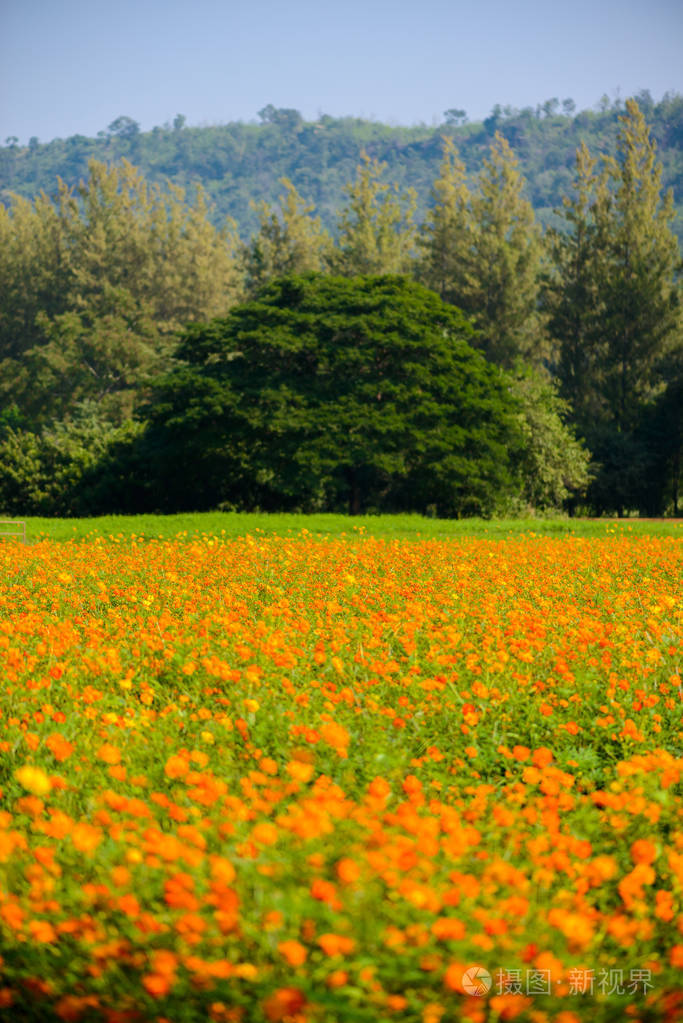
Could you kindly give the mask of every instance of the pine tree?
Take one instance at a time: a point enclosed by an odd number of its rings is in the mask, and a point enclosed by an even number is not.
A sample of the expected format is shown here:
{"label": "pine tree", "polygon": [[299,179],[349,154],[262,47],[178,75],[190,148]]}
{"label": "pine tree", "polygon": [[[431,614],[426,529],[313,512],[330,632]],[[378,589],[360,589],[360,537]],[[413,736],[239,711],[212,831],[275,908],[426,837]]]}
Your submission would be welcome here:
{"label": "pine tree", "polygon": [[33,426],[73,413],[80,401],[95,400],[118,422],[132,410],[134,391],[167,363],[178,331],[189,322],[224,313],[242,297],[241,280],[233,253],[234,242],[229,225],[221,233],[210,223],[208,206],[200,189],[191,203],[181,188],[149,186],[139,171],[125,160],[113,167],[92,160],[88,177],[74,193],[61,184],[56,202],[42,196],[32,204],[15,197],[10,211],[0,215],[0,283],[6,283],[10,300],[0,320],[0,359],[4,356],[0,401],[14,401]]}
{"label": "pine tree", "polygon": [[478,191],[470,192],[466,180],[465,169],[451,140],[445,139],[441,174],[433,186],[434,205],[421,232],[422,257],[418,269],[419,278],[447,301],[461,308],[475,325],[479,333],[477,344],[483,349],[488,359],[509,369],[519,360],[538,366],[546,353],[545,338],[538,310],[542,251],[540,234],[531,205],[523,196],[524,181],[517,169],[517,161],[504,137],[496,132],[488,159],[478,177]]}
{"label": "pine tree", "polygon": [[434,291],[446,302],[458,305],[471,288],[471,282],[468,271],[474,232],[474,225],[470,206],[471,196],[466,180],[465,166],[459,157],[453,140],[446,136],[443,140],[443,158],[440,170],[440,176],[434,183],[432,191],[433,205],[423,223],[419,238],[419,244],[422,251],[417,270],[417,275],[421,282]]}
{"label": "pine tree", "polygon": [[97,161],[90,161],[88,179],[77,188],[83,213],[74,224],[69,246],[72,273],[71,304],[75,310],[86,309],[91,313],[111,313],[120,299],[122,309],[131,305],[153,317],[160,334],[173,334],[189,321],[223,313],[242,297],[238,270],[231,250],[236,240],[228,224],[222,233],[210,223],[205,193],[198,187],[191,203],[182,187],[149,185],[137,168],[124,159],[119,165],[109,167]]}
{"label": "pine tree", "polygon": [[660,485],[662,453],[655,422],[658,408],[668,408],[665,388],[675,390],[682,349],[681,314],[678,281],[681,266],[678,243],[670,228],[674,213],[671,193],[661,195],[661,170],[647,124],[635,100],[628,100],[620,122],[616,157],[603,157],[600,172],[584,147],[577,153],[576,196],[563,207],[569,230],[551,234],[551,253],[555,265],[545,294],[550,326],[560,348],[558,368],[563,396],[573,405],[575,423],[592,451],[598,472],[588,494],[596,511],[622,511],[638,507],[651,514],[664,509],[666,487]]}
{"label": "pine tree", "polygon": [[480,344],[489,360],[509,369],[520,359],[532,365],[540,365],[546,353],[545,338],[538,311],[542,254],[541,238],[532,206],[523,196],[524,180],[517,169],[518,163],[506,139],[497,131],[489,155],[478,178],[479,191],[471,198],[471,212],[474,225],[473,242],[467,258],[468,276],[461,295],[455,301],[473,320],[480,333]]}
{"label": "pine tree", "polygon": [[392,186],[380,180],[387,165],[362,153],[362,162],[357,169],[356,181],[344,187],[349,200],[339,216],[339,235],[336,247],[331,254],[329,262],[333,272],[348,277],[361,275],[408,274],[412,268],[416,238],[414,216],[416,205],[416,192],[411,187],[402,195],[397,185]]}
{"label": "pine tree", "polygon": [[288,178],[282,178],[281,183],[286,191],[279,198],[280,207],[278,211],[263,201],[259,204],[253,203],[252,207],[259,212],[260,227],[242,253],[248,292],[253,295],[272,279],[289,274],[324,270],[331,243],[329,236],[321,227],[320,218],[311,216],[316,206],[305,201]]}
{"label": "pine tree", "polygon": [[11,195],[9,206],[0,205],[0,365],[4,360],[19,358],[36,343],[36,317],[42,310],[54,315],[66,309],[66,294],[70,283],[66,260],[68,224],[75,214],[75,204],[65,185],[61,182],[55,202],[42,193],[32,201],[16,195]]}
{"label": "pine tree", "polygon": [[681,318],[677,278],[681,265],[678,242],[670,227],[675,215],[671,190],[661,198],[661,167],[656,158],[656,147],[642,113],[634,100],[627,100],[625,114],[620,117],[617,158],[605,158],[606,172],[612,188],[612,201],[596,205],[597,232],[606,240],[607,261],[603,261],[604,273],[600,278],[604,309],[603,322],[605,341],[604,394],[611,418],[619,430],[630,430],[638,423],[641,406],[654,396],[662,382],[662,361],[681,340]]}
{"label": "pine tree", "polygon": [[564,198],[562,212],[566,225],[565,229],[552,228],[547,232],[546,241],[550,264],[544,283],[543,304],[548,316],[548,331],[557,346],[556,372],[562,398],[570,404],[573,419],[584,436],[591,426],[605,417],[605,401],[602,386],[605,365],[604,300],[598,281],[606,274],[601,262],[605,257],[605,239],[599,227],[604,226],[604,215],[596,214],[609,203],[606,174],[596,174],[596,161],[583,143],[577,150],[573,196]]}

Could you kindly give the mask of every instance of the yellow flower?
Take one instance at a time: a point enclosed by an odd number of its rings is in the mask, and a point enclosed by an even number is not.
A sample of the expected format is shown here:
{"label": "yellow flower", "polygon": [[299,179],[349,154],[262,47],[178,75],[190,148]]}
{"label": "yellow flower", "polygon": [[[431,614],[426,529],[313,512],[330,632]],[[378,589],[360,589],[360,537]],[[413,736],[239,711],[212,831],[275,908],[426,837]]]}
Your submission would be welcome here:
{"label": "yellow flower", "polygon": [[15,776],[22,786],[28,791],[34,795],[39,796],[45,796],[51,791],[52,785],[49,776],[41,769],[30,765],[26,765],[15,772]]}

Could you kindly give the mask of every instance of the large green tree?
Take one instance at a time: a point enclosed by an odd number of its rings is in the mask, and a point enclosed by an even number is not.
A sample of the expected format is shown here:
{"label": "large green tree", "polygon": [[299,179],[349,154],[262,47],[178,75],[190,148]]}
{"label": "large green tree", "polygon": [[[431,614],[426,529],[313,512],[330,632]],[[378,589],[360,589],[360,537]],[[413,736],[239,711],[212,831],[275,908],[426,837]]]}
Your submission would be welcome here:
{"label": "large green tree", "polygon": [[146,467],[133,464],[135,441],[143,429],[142,424],[129,421],[117,426],[108,421],[96,404],[83,403],[72,419],[46,427],[37,433],[0,425],[0,514],[12,516],[40,515],[51,516],[83,516],[136,510]]}
{"label": "large green tree", "polygon": [[177,353],[178,368],[158,385],[149,410],[148,453],[160,476],[152,504],[169,508],[203,508],[226,504],[241,507],[321,509],[426,509],[433,505],[441,515],[489,514],[513,489],[510,465],[519,437],[516,407],[501,373],[468,345],[473,332],[461,313],[418,284],[400,276],[342,278],[312,274],[275,280],[252,302],[235,308],[228,317],[189,329]]}

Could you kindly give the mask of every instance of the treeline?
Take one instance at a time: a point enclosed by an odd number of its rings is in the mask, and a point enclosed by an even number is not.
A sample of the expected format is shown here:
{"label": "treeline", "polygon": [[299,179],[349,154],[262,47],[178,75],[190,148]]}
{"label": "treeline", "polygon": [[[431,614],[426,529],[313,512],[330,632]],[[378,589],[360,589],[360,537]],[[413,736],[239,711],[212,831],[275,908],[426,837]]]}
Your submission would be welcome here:
{"label": "treeline", "polygon": [[[573,511],[659,514],[678,511],[683,390],[679,246],[672,228],[674,208],[644,113],[633,100],[619,117],[614,156],[599,156],[583,144],[575,154],[573,176],[552,227],[541,229],[515,154],[502,131],[494,131],[480,170],[473,180],[451,133],[441,139],[441,162],[425,217],[419,219],[417,190],[390,180],[386,165],[364,152],[330,232],[313,204],[285,177],[277,204],[255,203],[256,230],[245,241],[231,222],[218,226],[205,191],[151,183],[132,164],[91,161],[82,184],[30,200],[16,195],[0,215],[0,505],[6,514],[66,514],[203,507],[381,510],[407,508],[447,515],[566,507]],[[361,423],[371,407],[377,459],[371,459],[367,440],[348,451],[349,408]],[[481,352],[471,364],[435,359],[444,330],[454,345]],[[476,377],[482,381],[458,425],[455,393]],[[412,336],[409,367],[436,362],[427,377],[404,369],[393,355]],[[423,413],[412,418],[406,388],[410,382]],[[456,308],[465,316],[455,328],[443,310]],[[344,373],[355,374],[359,389],[345,391]],[[354,317],[373,327],[369,333],[354,331]],[[309,336],[309,349],[295,356],[300,336]],[[452,438],[451,459],[435,436]],[[339,362],[336,345],[357,353]]]}
{"label": "treeline", "polygon": [[[526,193],[542,226],[555,224],[554,211],[571,188],[575,150],[583,141],[592,152],[615,156],[620,116],[624,111],[624,102],[604,96],[595,109],[577,111],[572,100],[552,98],[524,110],[497,104],[485,120],[469,122],[463,109],[446,110],[441,125],[393,126],[352,117],[336,118],[323,114],[314,121],[306,121],[297,110],[268,106],[259,112],[258,123],[238,122],[213,126],[190,126],[180,114],[171,123],[143,132],[132,117],[120,116],[94,138],[79,135],[42,143],[35,136],[25,145],[10,136],[0,148],[0,202],[7,202],[10,190],[31,199],[42,190],[51,196],[58,176],[72,187],[87,175],[91,158],[108,164],[127,159],[141,170],[148,182],[163,183],[167,178],[184,189],[200,182],[215,210],[214,223],[233,218],[244,241],[258,229],[258,217],[250,201],[276,203],[282,177],[288,177],[300,193],[314,202],[324,228],[333,233],[344,198],[343,187],[354,175],[361,151],[386,164],[388,179],[416,190],[416,217],[421,223],[429,207],[432,183],[438,172],[443,134],[453,138],[472,184],[497,130],[502,133],[517,156],[526,184]],[[673,189],[679,213],[683,213],[683,96],[671,92],[656,102],[645,89],[636,98],[651,127],[663,167],[663,186]],[[673,228],[683,241],[683,217],[679,217]]]}

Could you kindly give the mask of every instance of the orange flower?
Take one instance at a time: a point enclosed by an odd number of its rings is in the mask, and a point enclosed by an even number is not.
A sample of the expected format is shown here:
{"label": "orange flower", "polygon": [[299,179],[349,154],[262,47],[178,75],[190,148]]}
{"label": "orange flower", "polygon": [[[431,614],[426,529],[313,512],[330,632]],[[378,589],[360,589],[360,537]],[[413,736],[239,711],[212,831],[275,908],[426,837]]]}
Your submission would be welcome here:
{"label": "orange flower", "polygon": [[584,949],[591,941],[594,934],[594,927],[590,920],[581,914],[569,912],[559,908],[551,909],[548,915],[548,922],[553,926],[558,928],[565,936],[571,945]]}
{"label": "orange flower", "polygon": [[262,821],[253,828],[251,834],[251,840],[260,845],[269,846],[275,844],[278,840],[279,835],[276,827],[272,824],[266,821]]}
{"label": "orange flower", "polygon": [[[375,540],[351,524],[352,538],[185,535],[182,541],[94,540],[61,546],[42,539],[24,550],[0,544],[0,662],[7,699],[0,720],[0,755],[10,764],[0,816],[0,868],[20,885],[0,890],[0,944],[10,949],[25,939],[47,964],[40,979],[29,955],[9,964],[16,1005],[7,984],[0,995],[0,1016],[44,991],[65,1023],[100,1014],[106,1023],[133,1023],[136,1012],[166,1021],[172,997],[196,993],[214,1023],[302,1023],[360,996],[370,1016],[442,1023],[454,1016],[481,1023],[488,1009],[500,1022],[575,1023],[589,1011],[586,998],[570,998],[570,975],[580,962],[598,973],[618,962],[598,937],[655,974],[652,1005],[673,1019],[683,955],[679,878],[683,879],[683,840],[673,791],[683,775],[683,759],[672,751],[682,706],[676,642],[680,623],[672,583],[680,574],[681,540],[625,536],[645,526],[602,522],[606,539],[549,538]],[[551,972],[552,1005],[491,989],[483,999],[462,993],[462,972],[481,957],[492,975],[503,963]],[[77,995],[62,996],[52,950],[66,941],[88,951]],[[234,962],[258,932],[276,953],[273,976],[266,962]],[[138,975],[137,1011],[124,982],[109,966]],[[598,752],[587,771],[573,735]],[[409,990],[399,985],[409,967],[422,976]],[[485,731],[472,735],[484,723],[499,722],[500,740]],[[123,934],[109,935],[109,916],[123,921]],[[113,1010],[87,1000],[105,991]],[[60,571],[73,579],[67,588],[55,583]]]}
{"label": "orange flower", "polygon": [[211,875],[213,879],[228,885],[232,884],[235,879],[236,874],[235,869],[231,861],[218,855],[210,857],[211,871]]}
{"label": "orange flower", "polygon": [[294,780],[304,783],[308,782],[314,773],[314,768],[312,764],[302,762],[298,760],[293,760],[286,765],[286,771]]}
{"label": "orange flower", "polygon": [[631,872],[623,877],[618,886],[619,894],[626,905],[629,906],[634,898],[642,898],[643,894],[642,886],[653,884],[656,876],[652,867],[645,863],[637,863]]}
{"label": "orange flower", "polygon": [[354,859],[346,857],[338,861],[335,868],[338,878],[344,883],[349,884],[357,881],[360,875],[360,868]]}
{"label": "orange flower", "polygon": [[391,787],[387,781],[381,777],[377,777],[368,785],[368,794],[374,799],[378,799],[385,800],[391,793]]}
{"label": "orange flower", "polygon": [[117,899],[118,908],[126,915],[132,918],[138,916],[140,909],[140,905],[137,898],[129,893]]}
{"label": "orange flower", "polygon": [[321,737],[329,745],[336,749],[338,753],[345,754],[350,742],[350,734],[344,727],[335,722],[328,722],[323,724],[320,730]]}
{"label": "orange flower", "polygon": [[466,964],[455,962],[449,965],[444,973],[443,980],[444,985],[448,990],[463,994],[466,992],[463,986],[463,980],[466,970],[470,967]]}
{"label": "orange flower", "polygon": [[110,765],[115,765],[119,763],[121,759],[121,752],[117,746],[108,743],[104,743],[99,748],[96,754],[97,758]]}
{"label": "orange flower", "polygon": [[445,1007],[439,1003],[430,1003],[425,1005],[422,1011],[422,1023],[440,1023],[446,1011]]}
{"label": "orange flower", "polygon": [[630,851],[633,862],[637,864],[652,864],[657,857],[657,849],[653,842],[646,839],[640,839],[633,842]]}
{"label": "orange flower", "polygon": [[459,920],[455,918],[445,917],[440,917],[435,920],[431,927],[432,934],[439,940],[457,941],[464,938],[466,931],[464,924]]}
{"label": "orange flower", "polygon": [[178,965],[178,957],[171,949],[158,949],[153,952],[151,958],[151,963],[154,973],[170,977],[174,976]]}
{"label": "orange flower", "polygon": [[332,933],[327,933],[322,935],[318,939],[318,944],[326,955],[331,957],[339,955],[348,955],[355,949],[355,941],[349,937]]}
{"label": "orange flower", "polygon": [[29,929],[34,940],[41,943],[50,943],[57,940],[57,935],[53,927],[48,921],[40,920],[32,920],[29,924]]}
{"label": "orange flower", "polygon": [[173,985],[173,977],[156,973],[147,974],[142,977],[142,983],[145,989],[152,997],[160,999],[167,995]]}
{"label": "orange flower", "polygon": [[540,971],[548,972],[552,982],[563,980],[564,972],[561,961],[550,952],[541,952],[536,958],[533,965]]}
{"label": "orange flower", "polygon": [[166,763],[164,769],[165,773],[168,778],[173,779],[184,777],[189,772],[189,764],[188,759],[182,756],[174,755],[169,758]]}
{"label": "orange flower", "polygon": [[389,995],[386,1000],[386,1006],[389,1011],[394,1011],[399,1012],[406,1008],[408,1003],[406,997],[402,995]]}
{"label": "orange flower", "polygon": [[0,905],[0,916],[11,929],[18,930],[22,927],[24,918],[24,912],[20,906],[15,902],[7,902],[3,905]]}
{"label": "orange flower", "polygon": [[179,873],[164,881],[164,898],[168,907],[192,911],[198,910],[199,902],[193,893],[194,881],[188,873]]}
{"label": "orange flower", "polygon": [[288,1018],[294,1016],[304,1008],[307,1001],[303,992],[296,988],[288,987],[276,990],[263,1004],[263,1011],[269,1023],[282,1023]]}
{"label": "orange flower", "polygon": [[117,866],[112,869],[111,874],[113,884],[118,887],[124,887],[130,883],[131,873],[127,867],[121,866]]}
{"label": "orange flower", "polygon": [[333,970],[327,977],[325,983],[329,988],[334,989],[345,986],[348,982],[349,976],[347,971],[343,970]]}
{"label": "orange flower", "polygon": [[75,748],[74,744],[68,741],[59,733],[52,733],[46,740],[46,745],[57,761],[62,762],[66,760],[73,752]]}
{"label": "orange flower", "polygon": [[655,916],[660,919],[666,922],[672,921],[675,916],[675,912],[672,893],[668,891],[658,890],[655,896],[656,901]]}
{"label": "orange flower", "polygon": [[499,1019],[503,1021],[513,1020],[517,1018],[529,1008],[533,1003],[532,999],[521,994],[498,994],[492,996],[488,1003],[493,1013],[497,1014]]}
{"label": "orange flower", "polygon": [[100,829],[94,827],[84,822],[75,825],[70,834],[71,840],[74,846],[78,851],[89,855],[93,853],[102,840],[103,835]]}
{"label": "orange flower", "polygon": [[311,885],[311,894],[315,899],[326,903],[334,908],[340,907],[336,886],[331,882],[324,879],[316,878]]}
{"label": "orange flower", "polygon": [[554,758],[552,751],[546,747],[540,747],[533,752],[532,757],[532,761],[535,766],[542,769],[550,764]]}
{"label": "orange flower", "polygon": [[300,966],[305,962],[308,954],[306,947],[296,940],[286,940],[279,943],[277,947],[279,952],[291,966]]}

